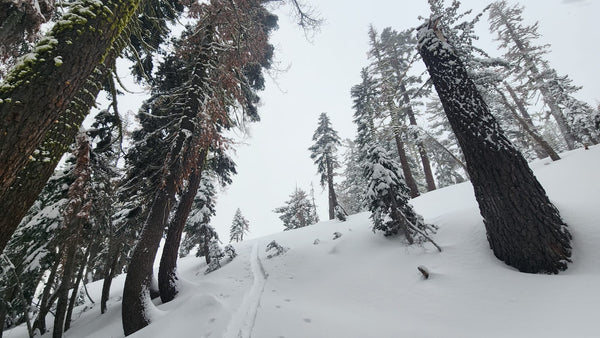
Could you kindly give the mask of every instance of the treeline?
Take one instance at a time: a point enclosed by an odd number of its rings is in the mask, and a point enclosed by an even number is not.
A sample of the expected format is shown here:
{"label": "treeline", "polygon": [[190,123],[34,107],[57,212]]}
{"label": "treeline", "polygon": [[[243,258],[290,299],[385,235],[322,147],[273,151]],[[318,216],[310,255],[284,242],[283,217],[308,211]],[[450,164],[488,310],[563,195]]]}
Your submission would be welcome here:
{"label": "treeline", "polygon": [[[116,275],[127,272],[122,305],[124,333],[130,335],[150,323],[146,312],[150,297],[160,296],[165,303],[177,296],[176,258],[198,246],[198,256],[205,256],[209,271],[219,268],[221,259],[233,258],[236,253],[229,248],[221,249],[216,231],[208,224],[215,213],[216,186],[230,184],[236,165],[225,153],[235,144],[223,134],[228,130],[258,121],[258,93],[265,85],[264,70],[270,68],[274,49],[269,42],[270,32],[277,27],[277,17],[265,7],[268,2],[255,0],[213,1],[205,3],[154,0],[98,1],[67,2],[60,8],[44,7],[53,26],[44,37],[38,37],[39,19],[35,27],[14,25],[0,33],[12,35],[2,46],[2,84],[0,88],[1,139],[0,192],[5,213],[0,229],[2,276],[0,280],[0,324],[5,328],[25,322],[31,336],[45,333],[48,313],[54,314],[53,337],[59,337],[69,328],[74,305],[81,303],[80,286],[92,281],[103,280],[100,312],[108,311],[111,281]],[[150,95],[136,116],[139,127],[129,135],[125,134],[117,106],[120,90],[114,63],[119,56],[133,61],[131,72],[143,85],[150,87]],[[95,116],[95,123],[86,131],[79,127],[94,105],[97,95],[104,90],[108,95],[111,104]],[[35,5],[7,6],[7,16],[0,16],[0,26],[12,24],[11,17],[36,15]],[[319,23],[295,1],[289,0],[289,4],[306,30]],[[160,240],[165,236],[157,282],[153,280],[153,265]],[[187,24],[181,36],[173,37],[168,26],[185,17]],[[75,140],[70,156],[58,171],[54,171],[61,157]],[[242,240],[249,227],[242,222],[242,227],[232,240]],[[11,48],[16,45],[27,54],[19,61]],[[132,143],[124,153],[122,140],[127,135]]]}

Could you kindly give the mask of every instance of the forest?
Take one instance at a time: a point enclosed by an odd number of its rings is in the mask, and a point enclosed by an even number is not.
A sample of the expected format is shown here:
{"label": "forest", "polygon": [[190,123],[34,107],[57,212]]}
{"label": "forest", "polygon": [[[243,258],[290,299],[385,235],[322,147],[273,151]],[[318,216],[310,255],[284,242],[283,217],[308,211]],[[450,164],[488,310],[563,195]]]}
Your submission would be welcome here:
{"label": "forest", "polygon": [[[244,199],[261,200],[276,190],[283,200],[255,211],[249,204],[236,205],[232,214],[218,215],[219,199],[239,176],[256,169],[236,164],[236,152],[252,141],[250,130],[262,124],[263,93],[286,72],[272,35],[290,21],[299,38],[317,41],[330,20],[319,12],[319,4],[290,0],[212,0],[193,2],[174,0],[66,0],[0,0],[0,210],[0,337],[20,327],[26,336],[65,337],[85,310],[106,317],[118,311],[120,335],[132,335],[157,321],[156,304],[179,303],[189,287],[186,269],[193,264],[203,264],[196,274],[216,279],[226,265],[233,269],[248,257],[247,268],[253,279],[243,302],[244,316],[233,315],[222,336],[251,336],[263,291],[271,278],[265,263],[297,254],[284,242],[317,226],[331,227],[335,243],[363,234],[362,240],[387,248],[388,242],[411,253],[421,249],[429,255],[444,255],[448,245],[443,223],[430,215],[445,206],[422,202],[469,182],[484,234],[480,239],[494,260],[518,274],[563,275],[576,263],[577,240],[568,217],[530,164],[539,162],[553,168],[577,155],[593,153],[600,139],[600,104],[581,99],[581,87],[568,75],[553,66],[551,45],[544,38],[534,13],[515,1],[497,0],[475,11],[457,0],[422,0],[428,11],[414,16],[418,25],[381,26],[375,21],[363,29],[367,48],[353,51],[367,56],[362,68],[344,70],[360,80],[348,84],[349,111],[317,111],[301,116],[313,129],[304,136],[311,144],[292,156],[308,163],[318,179],[305,188],[310,178],[281,173],[285,181],[257,182],[258,189],[245,193]],[[257,212],[277,217],[279,229],[285,232],[266,244],[264,260],[251,234],[264,225],[245,216]],[[341,137],[335,125],[338,114],[345,114],[353,125],[352,137]],[[122,109],[122,102],[130,100],[136,89],[144,93],[135,111]],[[482,29],[493,36],[494,51],[478,46]],[[309,242],[313,247],[328,245],[319,231]],[[227,218],[228,240],[214,220]],[[431,276],[428,267],[418,266],[424,280]],[[298,142],[274,138],[270,143]],[[366,223],[368,231],[351,231]],[[291,126],[277,126],[277,130],[295,129]],[[302,107],[303,101],[285,103]]]}

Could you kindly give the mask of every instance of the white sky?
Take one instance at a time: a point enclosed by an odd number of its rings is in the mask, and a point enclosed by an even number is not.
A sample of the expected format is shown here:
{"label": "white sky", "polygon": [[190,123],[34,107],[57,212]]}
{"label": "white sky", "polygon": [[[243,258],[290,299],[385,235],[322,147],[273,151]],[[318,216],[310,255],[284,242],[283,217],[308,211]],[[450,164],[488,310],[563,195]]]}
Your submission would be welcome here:
{"label": "white sky", "polygon": [[[327,219],[327,192],[321,189],[315,166],[309,156],[308,148],[312,143],[312,138],[320,112],[327,112],[334,127],[342,138],[354,138],[355,128],[352,122],[350,87],[360,82],[359,71],[367,65],[368,27],[372,23],[378,31],[389,26],[399,31],[419,25],[418,16],[429,16],[427,0],[396,1],[386,0],[329,0],[325,1],[305,0],[314,4],[326,22],[309,43],[300,28],[289,18],[286,8],[278,9],[279,29],[273,33],[271,41],[276,47],[276,58],[281,69],[289,67],[287,71],[276,75],[276,81],[269,79],[265,91],[261,93],[262,105],[259,110],[262,121],[250,126],[251,136],[244,138],[233,157],[238,166],[238,174],[233,179],[233,184],[220,194],[217,205],[217,216],[211,221],[225,244],[229,239],[229,228],[237,207],[250,222],[250,238],[284,230],[281,222],[272,210],[283,205],[296,186],[309,192],[310,182],[314,183],[319,215],[322,220]],[[525,8],[524,17],[527,22],[539,21],[542,42],[551,44],[550,63],[561,74],[568,74],[577,85],[583,86],[578,97],[596,106],[600,100],[600,85],[597,79],[597,60],[600,53],[600,31],[595,23],[600,12],[600,0],[529,0],[520,2]],[[477,45],[492,55],[499,55],[488,31],[486,14],[477,28],[481,38]],[[144,96],[122,98],[122,113],[129,109],[136,112]],[[462,0],[462,8],[480,11],[490,1]]]}

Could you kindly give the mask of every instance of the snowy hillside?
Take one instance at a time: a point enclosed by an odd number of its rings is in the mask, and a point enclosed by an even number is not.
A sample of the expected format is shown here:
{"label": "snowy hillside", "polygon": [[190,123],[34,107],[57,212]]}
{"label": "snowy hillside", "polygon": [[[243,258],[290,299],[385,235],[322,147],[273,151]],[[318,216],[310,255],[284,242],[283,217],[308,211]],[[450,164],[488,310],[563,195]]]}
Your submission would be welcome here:
{"label": "snowy hillside", "polygon": [[[519,273],[496,259],[490,250],[470,184],[466,183],[428,193],[411,202],[427,221],[441,227],[434,237],[444,250],[440,253],[431,245],[407,247],[400,238],[388,238],[372,233],[367,213],[351,216],[347,222],[324,222],[298,230],[279,233],[236,245],[239,256],[221,269],[205,276],[205,260],[190,256],[179,260],[179,273],[182,278],[181,292],[173,302],[153,308],[153,323],[131,337],[255,337],[259,338],[352,337],[599,337],[600,333],[598,314],[600,275],[600,181],[596,177],[600,162],[600,146],[587,151],[581,149],[564,154],[559,162],[539,161],[530,164],[570,227],[573,237],[573,263],[561,275],[535,275]],[[124,276],[119,276],[114,282],[108,314],[100,315],[98,302],[75,309],[73,327],[66,333],[66,337],[122,337],[120,299]],[[290,250],[274,258],[267,258],[266,245],[274,240]],[[26,329],[21,327],[4,333],[9,338],[26,336]],[[101,283],[87,285],[93,299],[99,300]],[[431,271],[431,279],[425,280],[417,270],[421,264]],[[333,232],[343,235],[334,241]]]}

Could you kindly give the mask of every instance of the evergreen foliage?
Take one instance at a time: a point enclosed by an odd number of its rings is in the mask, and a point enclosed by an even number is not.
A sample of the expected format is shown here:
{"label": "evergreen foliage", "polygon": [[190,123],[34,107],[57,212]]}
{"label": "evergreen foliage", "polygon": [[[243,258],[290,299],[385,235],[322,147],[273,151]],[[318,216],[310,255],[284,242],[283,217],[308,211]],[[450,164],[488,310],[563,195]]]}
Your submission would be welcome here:
{"label": "evergreen foliage", "polygon": [[318,126],[313,135],[312,139],[314,143],[309,149],[311,158],[318,167],[317,171],[320,175],[320,183],[323,189],[327,183],[328,190],[329,210],[329,219],[333,219],[336,215],[335,210],[338,203],[334,185],[335,170],[340,166],[337,157],[337,147],[342,144],[337,133],[332,127],[329,118],[326,113],[321,113],[319,117]]}
{"label": "evergreen foliage", "polygon": [[409,202],[409,191],[403,178],[398,164],[390,158],[386,150],[377,145],[372,145],[367,149],[366,162],[363,175],[368,183],[366,199],[373,223],[373,230],[382,231],[385,236],[400,234],[404,236],[410,245],[416,242],[421,242],[426,239],[423,235],[435,228],[424,223],[422,217],[416,214]]}
{"label": "evergreen foliage", "polygon": [[290,230],[304,227],[318,222],[318,219],[314,217],[315,215],[313,205],[304,191],[297,187],[294,192],[290,195],[290,199],[286,201],[286,205],[275,209],[274,212],[281,214],[279,217],[283,222],[285,229],[283,230]]}
{"label": "evergreen foliage", "polygon": [[240,209],[238,208],[235,213],[230,230],[230,242],[238,242],[243,241],[244,236],[249,230],[249,222],[242,214]]}

